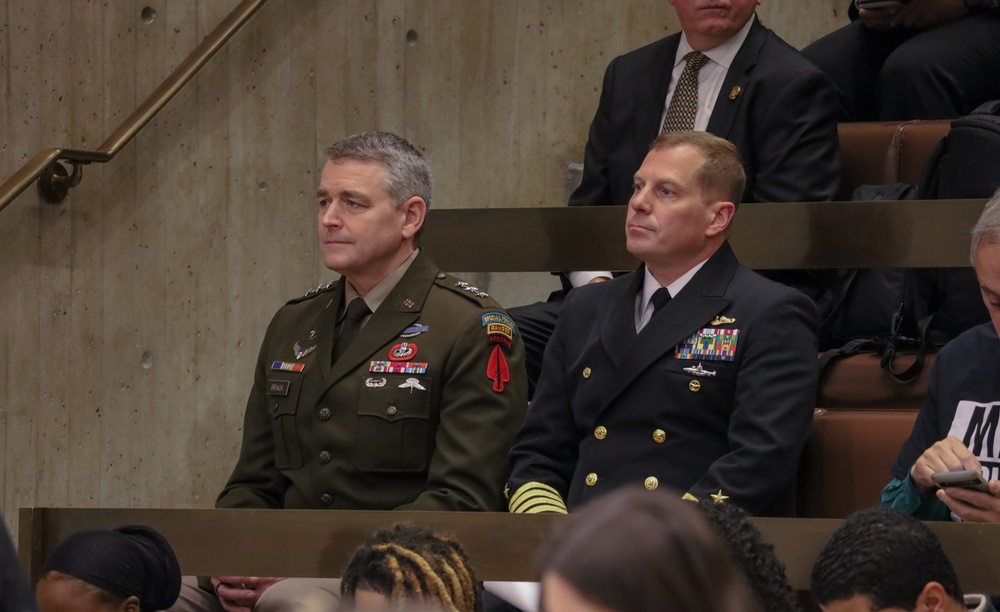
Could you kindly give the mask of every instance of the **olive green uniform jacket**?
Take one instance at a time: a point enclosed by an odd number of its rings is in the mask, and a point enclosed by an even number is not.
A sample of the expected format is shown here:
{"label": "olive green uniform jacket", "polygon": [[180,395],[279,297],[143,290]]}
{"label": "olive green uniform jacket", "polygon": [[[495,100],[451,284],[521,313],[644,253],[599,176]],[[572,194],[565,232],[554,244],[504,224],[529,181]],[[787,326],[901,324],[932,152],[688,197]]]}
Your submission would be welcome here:
{"label": "olive green uniform jacket", "polygon": [[285,304],[273,318],[262,344],[245,416],[242,449],[234,471],[216,503],[217,507],[450,510],[501,510],[511,442],[524,417],[527,403],[522,344],[513,324],[494,299],[438,269],[428,256],[421,253],[336,363],[331,365],[337,312],[343,300],[344,280],[339,280]]}

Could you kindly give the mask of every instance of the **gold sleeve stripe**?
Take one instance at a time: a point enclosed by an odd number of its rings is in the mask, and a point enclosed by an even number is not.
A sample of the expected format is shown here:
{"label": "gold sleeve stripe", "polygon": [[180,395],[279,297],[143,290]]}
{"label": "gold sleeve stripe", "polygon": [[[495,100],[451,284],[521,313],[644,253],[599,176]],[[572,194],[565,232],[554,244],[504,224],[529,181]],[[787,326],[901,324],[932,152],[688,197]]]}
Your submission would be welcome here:
{"label": "gold sleeve stripe", "polygon": [[552,487],[540,482],[528,482],[518,488],[510,498],[510,506],[518,504],[523,496],[547,495],[554,499],[561,499],[559,493]]}
{"label": "gold sleeve stripe", "polygon": [[523,507],[516,511],[517,513],[532,514],[551,513],[564,514],[568,514],[566,508],[560,505],[544,504],[540,504]]}
{"label": "gold sleeve stripe", "polygon": [[697,503],[699,502],[699,499],[689,493],[685,493],[682,497],[681,499],[685,501],[689,501]]}
{"label": "gold sleeve stripe", "polygon": [[530,482],[519,487],[511,497],[508,507],[511,513],[536,513],[542,511],[549,511],[567,513],[565,504],[558,492],[550,486],[539,482]]}

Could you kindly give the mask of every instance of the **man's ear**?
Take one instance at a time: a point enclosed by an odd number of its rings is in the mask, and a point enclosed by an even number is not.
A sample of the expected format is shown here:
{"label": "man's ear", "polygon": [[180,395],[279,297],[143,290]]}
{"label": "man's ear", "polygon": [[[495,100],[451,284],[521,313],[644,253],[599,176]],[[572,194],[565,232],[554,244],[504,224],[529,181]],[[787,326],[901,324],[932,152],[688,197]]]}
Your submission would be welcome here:
{"label": "man's ear", "polygon": [[404,222],[402,230],[403,237],[408,239],[413,237],[419,230],[422,226],[425,220],[427,209],[426,201],[416,195],[407,199],[398,209],[404,213]]}
{"label": "man's ear", "polygon": [[917,603],[915,608],[915,612],[945,612],[948,608],[948,603],[951,599],[941,584],[932,580],[926,584],[917,599]]}
{"label": "man's ear", "polygon": [[712,237],[725,233],[731,222],[735,213],[736,207],[732,202],[721,201],[710,204],[710,210],[712,214],[712,219],[706,231],[706,237]]}
{"label": "man's ear", "polygon": [[141,609],[140,602],[137,596],[131,596],[122,603],[120,610],[122,612],[140,612]]}

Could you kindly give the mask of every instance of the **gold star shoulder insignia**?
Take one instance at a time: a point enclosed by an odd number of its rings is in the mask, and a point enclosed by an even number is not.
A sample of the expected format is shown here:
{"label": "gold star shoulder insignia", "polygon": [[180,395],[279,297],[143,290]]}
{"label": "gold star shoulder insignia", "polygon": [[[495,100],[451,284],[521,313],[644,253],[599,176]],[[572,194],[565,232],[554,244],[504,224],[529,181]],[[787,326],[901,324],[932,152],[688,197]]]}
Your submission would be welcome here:
{"label": "gold star shoulder insignia", "polygon": [[710,494],[710,498],[717,504],[722,503],[730,497],[723,495],[721,488],[720,488],[717,494]]}
{"label": "gold star shoulder insignia", "polygon": [[735,323],[735,318],[727,317],[719,315],[712,319],[709,325],[715,326]]}

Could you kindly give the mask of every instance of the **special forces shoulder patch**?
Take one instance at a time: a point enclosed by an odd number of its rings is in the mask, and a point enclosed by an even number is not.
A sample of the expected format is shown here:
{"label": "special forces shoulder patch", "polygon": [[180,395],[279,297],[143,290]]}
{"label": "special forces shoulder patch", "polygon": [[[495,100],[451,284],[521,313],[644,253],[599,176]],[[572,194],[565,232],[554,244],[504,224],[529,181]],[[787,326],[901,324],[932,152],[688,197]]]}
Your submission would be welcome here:
{"label": "special forces shoulder patch", "polygon": [[512,318],[504,313],[498,312],[491,312],[481,315],[482,327],[485,328],[489,341],[494,344],[502,345],[511,349],[513,339],[516,332],[516,326]]}
{"label": "special forces shoulder patch", "polygon": [[689,337],[680,342],[675,349],[675,359],[715,361],[734,361],[740,333],[738,329],[714,328],[702,328]]}
{"label": "special forces shoulder patch", "polygon": [[493,382],[492,388],[494,392],[499,393],[504,391],[505,385],[510,379],[509,367],[502,348],[511,349],[516,330],[516,326],[512,318],[501,312],[488,312],[481,316],[482,326],[486,331],[488,340],[494,347],[489,357],[486,372],[487,378]]}

